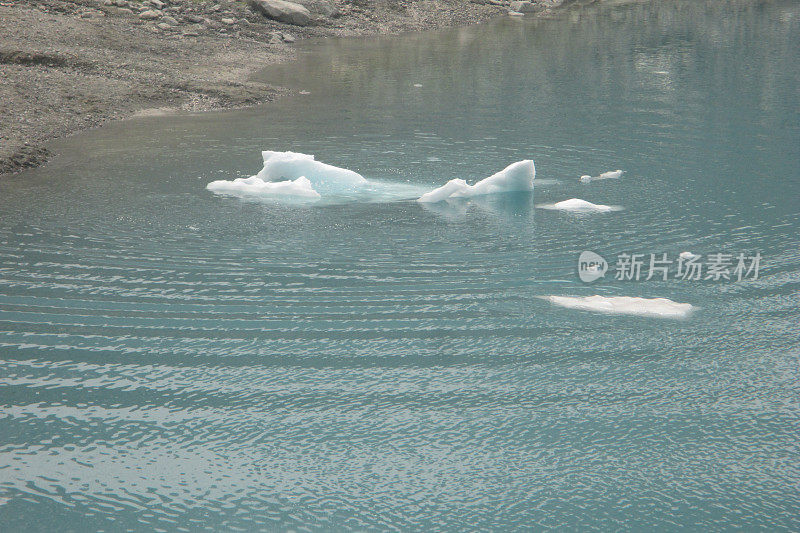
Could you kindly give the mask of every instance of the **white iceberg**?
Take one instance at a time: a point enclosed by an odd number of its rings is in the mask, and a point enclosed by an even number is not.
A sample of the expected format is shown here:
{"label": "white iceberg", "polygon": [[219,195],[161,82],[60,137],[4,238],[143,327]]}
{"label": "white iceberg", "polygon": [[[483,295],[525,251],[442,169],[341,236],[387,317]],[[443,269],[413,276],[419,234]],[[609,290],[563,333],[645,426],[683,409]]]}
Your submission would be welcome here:
{"label": "white iceberg", "polygon": [[237,196],[268,197],[272,199],[284,198],[289,201],[323,199],[327,203],[354,201],[368,202],[401,200],[419,197],[420,202],[437,202],[449,198],[462,198],[508,191],[528,191],[532,189],[535,172],[534,162],[529,160],[516,162],[500,172],[473,185],[469,185],[463,180],[453,180],[441,188],[422,194],[425,189],[413,184],[367,180],[356,172],[316,161],[313,155],[291,152],[262,151],[264,166],[256,175],[232,180],[218,180],[207,184],[206,188],[214,193]]}
{"label": "white iceberg", "polygon": [[579,178],[581,182],[588,182],[597,180],[612,179],[620,178],[625,171],[617,169],[619,170],[605,172],[600,174],[599,176],[583,175]]}
{"label": "white iceberg", "polygon": [[537,206],[545,209],[558,210],[587,213],[590,212],[606,212],[619,210],[622,208],[618,206],[612,206],[600,204],[595,204],[581,199],[574,198],[551,204],[544,204]]}
{"label": "white iceberg", "polygon": [[248,178],[238,178],[232,181],[224,180],[219,180],[209,183],[206,188],[212,192],[240,196],[252,195],[257,196],[288,196],[309,199],[317,199],[321,197],[319,193],[313,189],[310,181],[303,175],[292,181],[288,180],[275,182],[265,181],[256,175]]}
{"label": "white iceberg", "polygon": [[684,251],[679,254],[679,258],[685,260],[691,260],[695,258],[699,258],[701,256],[688,251]]}
{"label": "white iceberg", "polygon": [[291,152],[262,151],[264,165],[262,169],[256,176],[266,182],[292,181],[302,176],[309,180],[313,188],[319,192],[329,191],[338,192],[344,189],[356,187],[366,184],[367,180],[359,174],[353,171],[316,161],[314,155]]}
{"label": "white iceberg", "polygon": [[472,185],[467,184],[464,179],[453,179],[442,186],[426,193],[419,197],[417,201],[425,203],[434,203],[456,198],[466,198],[498,193],[521,191],[532,191],[535,177],[535,166],[533,160],[523,160],[511,164],[503,170]]}
{"label": "white iceberg", "polygon": [[613,314],[636,315],[641,316],[663,318],[686,318],[694,309],[693,305],[686,303],[678,303],[666,298],[618,297],[610,297],[596,295],[587,297],[567,296],[550,296],[544,297],[553,304],[567,308]]}
{"label": "white iceberg", "polygon": [[346,193],[368,184],[367,180],[357,172],[316,161],[313,155],[291,152],[262,151],[262,155],[264,163],[263,168],[254,176],[247,178],[238,178],[230,181],[220,180],[209,183],[206,188],[211,191],[224,194],[264,196],[284,196],[317,199],[321,197],[321,193]]}

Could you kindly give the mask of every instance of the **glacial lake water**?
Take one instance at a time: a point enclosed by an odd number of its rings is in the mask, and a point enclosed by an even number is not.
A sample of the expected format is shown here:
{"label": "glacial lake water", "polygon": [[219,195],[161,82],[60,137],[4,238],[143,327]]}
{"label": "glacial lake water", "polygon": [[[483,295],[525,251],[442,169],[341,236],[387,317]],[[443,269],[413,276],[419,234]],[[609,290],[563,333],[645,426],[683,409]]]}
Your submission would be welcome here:
{"label": "glacial lake water", "polygon": [[[259,74],[296,92],[258,109],[124,121],[53,144],[59,155],[47,166],[0,182],[0,525],[1,530],[269,530],[413,530],[417,531],[579,529],[797,530],[800,526],[800,236],[800,2],[676,1],[619,3],[575,9],[553,20],[505,19],[475,27],[387,38],[330,41],[303,50],[300,60]],[[536,190],[430,205],[388,197],[305,205],[218,196],[204,189],[208,181],[253,175],[261,166],[260,150],[294,150],[388,183],[424,191],[457,177],[473,182],[523,158],[536,160]],[[735,280],[616,280],[612,269],[622,253],[678,253],[762,255],[759,274]],[[695,307],[682,321],[558,308],[542,296],[663,297]],[[586,284],[577,277],[578,254],[594,250],[611,264],[605,277]],[[609,213],[579,214],[536,207],[572,198],[623,208]],[[579,175],[625,169],[620,179],[580,183]]]}

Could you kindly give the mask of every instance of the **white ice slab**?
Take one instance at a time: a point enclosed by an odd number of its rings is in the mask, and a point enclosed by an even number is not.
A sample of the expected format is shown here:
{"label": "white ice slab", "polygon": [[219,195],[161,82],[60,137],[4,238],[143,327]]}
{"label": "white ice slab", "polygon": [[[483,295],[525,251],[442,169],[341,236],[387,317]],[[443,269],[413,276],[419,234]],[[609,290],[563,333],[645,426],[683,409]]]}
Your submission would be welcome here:
{"label": "white ice slab", "polygon": [[581,199],[574,198],[551,204],[542,204],[537,207],[546,209],[586,213],[597,212],[603,212],[616,211],[622,208],[619,206],[612,206],[600,204],[595,204]]}
{"label": "white ice slab", "polygon": [[219,180],[209,183],[206,188],[212,192],[236,196],[249,196],[290,197],[308,199],[320,199],[320,194],[314,190],[309,180],[303,175],[292,181],[288,180],[275,182],[265,181],[258,176],[252,176],[248,178],[239,178],[232,180]]}
{"label": "white ice slab", "polygon": [[616,297],[610,297],[597,295],[584,297],[570,296],[558,296],[552,295],[545,298],[555,305],[567,308],[613,314],[635,315],[662,318],[686,318],[695,308],[689,303],[678,303],[666,298],[649,298],[620,296]]}

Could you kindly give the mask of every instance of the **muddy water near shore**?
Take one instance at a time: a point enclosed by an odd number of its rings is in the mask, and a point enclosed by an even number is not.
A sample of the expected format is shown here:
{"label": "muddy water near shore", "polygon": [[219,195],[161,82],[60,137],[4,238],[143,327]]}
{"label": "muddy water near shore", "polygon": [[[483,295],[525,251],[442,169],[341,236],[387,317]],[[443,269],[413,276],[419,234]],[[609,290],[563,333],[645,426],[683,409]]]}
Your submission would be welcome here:
{"label": "muddy water near shore", "polygon": [[[797,462],[800,313],[798,131],[800,14],[796,3],[675,1],[573,10],[551,21],[505,20],[471,28],[382,39],[332,41],[264,73],[296,92],[273,105],[232,112],[133,119],[60,142],[52,164],[0,185],[0,515],[12,529],[240,529],[385,530],[694,528],[794,530],[800,527]],[[264,149],[301,151],[374,180],[427,189],[459,177],[474,182],[521,158],[536,160],[538,186],[531,192],[421,206],[411,199],[302,205],[213,195],[205,184],[256,173]],[[678,253],[762,255],[759,278],[682,280],[672,268],[667,279],[615,280],[612,267],[621,253]],[[684,320],[593,311],[589,306],[557,307],[543,296],[663,297],[695,308]],[[607,277],[583,284],[576,273],[578,254],[591,249],[612,263]],[[623,208],[609,213],[573,213],[538,208],[572,198]],[[578,176],[625,169],[622,178],[580,183]]]}

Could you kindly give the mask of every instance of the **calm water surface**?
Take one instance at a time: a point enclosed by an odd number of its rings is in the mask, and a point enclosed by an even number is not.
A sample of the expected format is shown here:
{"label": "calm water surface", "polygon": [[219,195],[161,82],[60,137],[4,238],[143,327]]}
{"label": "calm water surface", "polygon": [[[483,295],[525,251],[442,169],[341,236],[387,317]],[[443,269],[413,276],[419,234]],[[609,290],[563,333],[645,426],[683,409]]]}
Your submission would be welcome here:
{"label": "calm water surface", "polygon": [[[554,21],[504,20],[472,28],[394,38],[326,42],[297,62],[271,69],[262,75],[297,92],[277,103],[246,111],[127,121],[60,142],[52,164],[0,183],[0,530],[442,530],[597,529],[797,530],[800,526],[800,236],[800,2],[678,0],[576,9]],[[303,206],[220,197],[204,190],[208,181],[250,175],[259,170],[261,149],[301,151],[375,179],[429,188],[456,177],[475,181],[519,159],[535,158],[539,184],[533,192],[426,206],[407,200]],[[611,276],[587,286],[576,277],[576,259],[582,250],[595,250],[613,262],[620,252],[762,253],[760,278],[741,281],[617,281]],[[667,297],[699,307],[686,321],[609,315],[552,307],[541,295]],[[586,217],[535,207],[575,197],[625,209]],[[576,177],[620,168],[628,172],[620,179],[581,185]]]}

